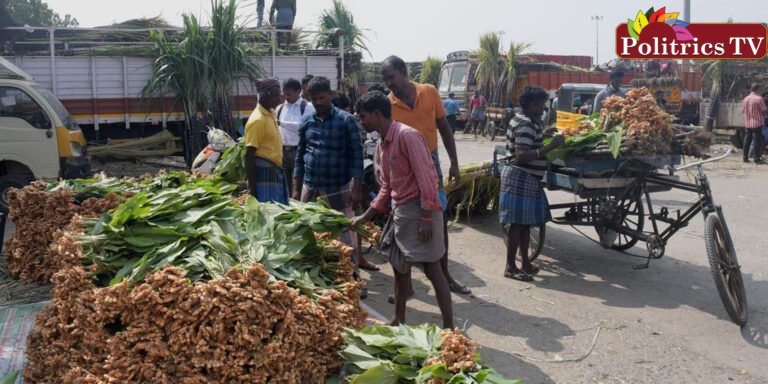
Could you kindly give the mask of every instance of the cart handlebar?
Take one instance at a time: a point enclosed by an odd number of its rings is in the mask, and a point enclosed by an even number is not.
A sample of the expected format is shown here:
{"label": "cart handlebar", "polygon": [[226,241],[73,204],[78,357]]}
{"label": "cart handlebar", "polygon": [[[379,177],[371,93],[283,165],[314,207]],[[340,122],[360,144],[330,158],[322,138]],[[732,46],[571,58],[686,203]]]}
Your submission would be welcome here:
{"label": "cart handlebar", "polygon": [[706,163],[719,161],[728,157],[732,155],[733,150],[732,149],[728,149],[725,154],[721,155],[721,156],[703,160],[685,165],[681,167],[677,167],[673,170],[677,171],[680,171],[685,169],[702,165]]}

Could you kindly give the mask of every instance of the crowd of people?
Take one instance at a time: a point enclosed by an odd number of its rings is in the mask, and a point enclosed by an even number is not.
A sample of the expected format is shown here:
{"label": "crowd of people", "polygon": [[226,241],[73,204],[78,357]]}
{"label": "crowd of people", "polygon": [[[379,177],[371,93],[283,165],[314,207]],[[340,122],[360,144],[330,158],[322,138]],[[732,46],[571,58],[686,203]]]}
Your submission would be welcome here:
{"label": "crowd of people", "polygon": [[[304,202],[320,200],[359,223],[370,221],[378,214],[389,218],[383,230],[381,249],[393,265],[396,283],[389,301],[396,305],[392,324],[404,323],[406,300],[414,294],[410,276],[411,265],[421,266],[434,286],[446,327],[453,327],[450,292],[470,294],[471,290],[453,278],[448,269],[448,237],[446,216],[447,200],[437,148],[439,134],[449,156],[449,182],[457,182],[460,176],[452,126],[447,117],[442,100],[434,86],[409,82],[406,63],[397,56],[385,59],[381,70],[386,86],[373,89],[361,97],[353,108],[348,99],[333,92],[329,78],[308,76],[301,80],[287,79],[281,84],[275,77],[257,81],[258,104],[245,125],[246,158],[245,163],[249,192],[260,201],[288,204],[290,198]],[[379,192],[366,211],[361,211],[363,167],[362,131],[380,136],[377,154]],[[350,231],[342,234],[342,240],[354,249],[353,257],[359,268],[374,270],[379,269],[362,257],[359,239]]]}
{"label": "crowd of people", "polygon": [[[451,292],[471,295],[471,290],[452,277],[448,267],[449,243],[446,212],[447,199],[438,150],[438,134],[442,140],[450,162],[447,183],[458,183],[460,176],[454,136],[458,106],[452,94],[443,102],[435,86],[409,81],[407,65],[400,57],[391,56],[382,62],[381,73],[385,85],[374,86],[353,105],[344,95],[335,95],[329,78],[308,76],[301,80],[288,79],[281,83],[273,77],[257,82],[259,102],[245,126],[246,168],[250,193],[259,200],[288,204],[290,198],[304,202],[321,200],[359,224],[368,222],[381,215],[388,218],[382,232],[380,250],[392,266],[395,278],[393,293],[388,299],[395,307],[392,324],[405,323],[406,300],[414,294],[411,278],[411,266],[421,268],[433,285],[445,328],[453,327]],[[510,156],[501,173],[499,219],[504,229],[507,246],[505,277],[529,282],[540,270],[530,262],[528,252],[531,227],[539,227],[551,219],[547,198],[540,181],[546,166],[546,155],[564,143],[564,139],[552,125],[553,119],[546,113],[550,102],[548,92],[537,86],[526,86],[519,98],[519,105],[507,129],[506,149]],[[744,156],[746,162],[751,141],[755,143],[754,162],[761,162],[762,138],[768,95],[758,93],[760,87],[754,86],[751,94],[743,101],[747,129]],[[363,134],[380,138],[376,153],[378,193],[367,208],[362,206],[363,152]],[[597,94],[591,106],[593,111],[600,111],[603,100],[610,96],[625,96],[621,88],[623,73],[615,71],[605,89]],[[376,266],[361,257],[361,241],[351,231],[343,234],[342,240],[354,249],[353,257],[359,269],[378,270]],[[473,115],[480,119],[486,101],[477,94],[472,103]],[[544,146],[544,137],[553,137]],[[656,96],[661,106],[663,97]]]}

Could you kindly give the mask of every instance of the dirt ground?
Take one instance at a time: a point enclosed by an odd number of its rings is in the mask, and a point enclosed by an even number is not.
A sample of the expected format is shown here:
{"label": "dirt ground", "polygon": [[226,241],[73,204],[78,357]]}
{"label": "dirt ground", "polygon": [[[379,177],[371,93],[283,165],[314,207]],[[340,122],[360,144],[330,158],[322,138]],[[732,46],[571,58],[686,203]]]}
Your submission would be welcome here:
{"label": "dirt ground", "polygon": [[[484,358],[507,377],[523,379],[527,383],[751,383],[768,382],[768,269],[765,262],[765,215],[761,213],[768,187],[768,167],[742,163],[739,155],[706,167],[716,202],[722,205],[734,238],[746,285],[750,320],[743,330],[729,320],[716,290],[708,264],[703,236],[703,219],[696,219],[669,241],[664,258],[652,261],[649,269],[634,270],[644,259],[632,257],[646,255],[642,242],[625,254],[607,250],[569,226],[549,225],[544,250],[539,262],[542,271],[533,283],[523,283],[503,278],[505,250],[495,213],[452,225],[450,232],[450,269],[453,276],[473,289],[475,298],[453,294],[455,322],[481,345]],[[440,322],[439,313],[429,281],[418,271],[414,273],[417,296],[408,303],[408,323]],[[369,254],[369,259],[381,265],[382,271],[369,275],[369,297],[365,302],[384,316],[391,316],[393,307],[385,301],[392,288],[392,272],[380,256]],[[460,163],[490,159],[494,143],[460,134],[457,138]],[[677,210],[696,197],[691,193],[669,192],[653,196],[655,202]],[[551,202],[573,202],[573,196],[562,192],[548,193]],[[579,227],[587,235],[596,238],[593,228]]]}
{"label": "dirt ground", "polygon": [[[523,379],[527,383],[768,383],[768,274],[765,233],[765,196],[768,190],[768,167],[742,163],[739,155],[706,167],[716,201],[722,205],[734,238],[745,282],[749,304],[749,323],[741,329],[729,320],[718,295],[708,265],[703,237],[703,220],[695,219],[671,240],[662,259],[652,261],[649,269],[635,271],[632,266],[642,262],[645,249],[642,243],[624,254],[606,250],[571,227],[549,225],[544,251],[538,262],[542,271],[533,283],[523,283],[502,277],[505,251],[495,213],[454,224],[450,230],[450,269],[454,277],[472,288],[475,298],[453,295],[456,324],[481,345],[481,353],[488,362],[507,377]],[[382,267],[382,271],[363,275],[369,282],[369,297],[365,303],[384,316],[392,316],[392,306],[385,301],[392,288],[392,272],[380,256],[370,253],[367,258]],[[408,323],[441,322],[429,281],[418,270],[414,274],[417,296],[408,303]],[[459,159],[462,163],[489,160],[495,143],[458,134]],[[696,197],[690,193],[670,192],[654,196],[654,203],[677,209]],[[548,194],[551,202],[573,202],[573,195],[557,192]],[[142,174],[147,170],[125,164],[112,167]],[[581,231],[595,239],[594,229],[581,227]],[[447,156],[442,152],[443,165],[447,168]]]}

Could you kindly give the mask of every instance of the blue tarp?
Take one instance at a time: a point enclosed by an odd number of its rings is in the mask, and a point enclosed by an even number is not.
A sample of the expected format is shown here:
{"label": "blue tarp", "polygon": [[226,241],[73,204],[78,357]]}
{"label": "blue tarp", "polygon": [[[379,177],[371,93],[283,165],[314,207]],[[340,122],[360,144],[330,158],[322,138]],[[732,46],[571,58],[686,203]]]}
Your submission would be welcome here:
{"label": "blue tarp", "polygon": [[[36,316],[50,301],[0,308],[0,378],[14,371],[23,371],[25,362],[26,344],[26,339],[34,324]],[[21,373],[16,381],[17,384],[22,382]]]}

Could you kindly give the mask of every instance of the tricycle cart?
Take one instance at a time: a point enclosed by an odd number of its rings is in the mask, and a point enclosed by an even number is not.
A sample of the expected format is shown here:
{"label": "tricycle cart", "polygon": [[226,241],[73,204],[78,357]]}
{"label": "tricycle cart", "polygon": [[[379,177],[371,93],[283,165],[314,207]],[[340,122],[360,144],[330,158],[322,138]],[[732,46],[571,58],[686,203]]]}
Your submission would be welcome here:
{"label": "tricycle cart", "polygon": [[485,111],[485,123],[480,133],[485,136],[490,140],[495,140],[496,136],[505,136],[507,127],[513,115],[511,110],[513,109],[497,107],[488,107]]}
{"label": "tricycle cart", "polygon": [[[701,212],[705,220],[704,237],[708,259],[716,287],[727,312],[732,321],[742,326],[748,321],[746,294],[733,242],[721,207],[715,203],[703,165],[729,157],[730,151],[722,156],[680,166],[681,155],[649,157],[580,157],[551,163],[543,181],[547,189],[572,192],[577,198],[573,203],[550,204],[554,224],[592,227],[596,230],[600,244],[604,247],[619,251],[628,250],[641,241],[645,243],[647,252],[647,261],[634,269],[647,268],[651,259],[658,259],[664,255],[667,241]],[[698,197],[686,210],[671,210],[666,206],[654,207],[652,194],[673,189],[695,193]],[[532,239],[529,253],[531,260],[537,258],[541,251],[546,231],[545,226],[531,232]],[[674,173],[696,167],[695,182],[683,182]],[[494,154],[494,165],[497,170],[505,161],[506,149],[499,145]]]}

